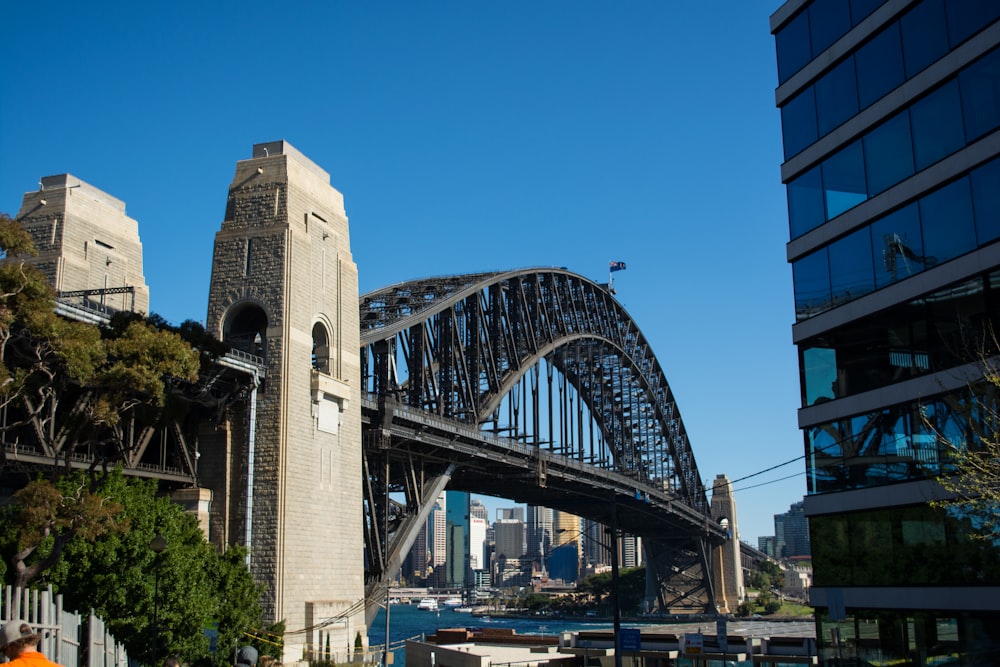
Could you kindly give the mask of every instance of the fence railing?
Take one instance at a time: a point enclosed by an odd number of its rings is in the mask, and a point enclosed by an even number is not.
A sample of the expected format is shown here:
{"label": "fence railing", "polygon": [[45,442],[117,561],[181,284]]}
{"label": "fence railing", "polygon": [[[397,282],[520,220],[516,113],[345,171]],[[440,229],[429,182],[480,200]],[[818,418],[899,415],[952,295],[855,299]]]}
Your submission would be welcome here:
{"label": "fence railing", "polygon": [[90,613],[84,625],[81,614],[63,609],[63,595],[53,593],[51,586],[44,590],[34,590],[4,586],[0,595],[0,625],[14,619],[25,620],[41,637],[38,650],[49,659],[65,667],[128,667],[128,657],[124,647],[106,631],[103,620]]}

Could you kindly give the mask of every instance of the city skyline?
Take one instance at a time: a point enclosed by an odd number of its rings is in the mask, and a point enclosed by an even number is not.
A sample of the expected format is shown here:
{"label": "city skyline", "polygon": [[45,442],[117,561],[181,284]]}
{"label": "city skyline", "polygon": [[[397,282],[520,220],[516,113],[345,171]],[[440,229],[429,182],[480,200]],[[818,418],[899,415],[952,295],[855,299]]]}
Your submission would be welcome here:
{"label": "city skyline", "polygon": [[[144,6],[112,2],[99,18],[59,1],[40,7],[21,2],[0,10],[11,35],[4,43],[0,88],[13,103],[0,108],[0,210],[15,214],[24,192],[36,189],[40,177],[68,172],[125,202],[129,216],[138,220],[152,311],[172,322],[205,319],[212,240],[222,218],[234,161],[247,158],[253,143],[286,139],[331,173],[331,184],[344,194],[362,292],[415,277],[531,266],[563,266],[599,282],[607,281],[609,261],[624,262],[627,268],[614,274],[617,297],[642,328],[662,363],[689,433],[703,482],[722,472],[733,479],[743,540],[773,532],[772,517],[805,494],[802,436],[797,429],[798,370],[787,327],[794,319],[791,273],[782,252],[788,224],[780,175],[780,123],[772,92],[778,81],[768,18],[779,2],[735,3],[722,13],[703,3],[677,6],[647,2],[611,9],[594,1],[563,7],[351,6],[296,7],[247,2],[238,11],[192,4]],[[44,25],[45,49],[34,40]]]}

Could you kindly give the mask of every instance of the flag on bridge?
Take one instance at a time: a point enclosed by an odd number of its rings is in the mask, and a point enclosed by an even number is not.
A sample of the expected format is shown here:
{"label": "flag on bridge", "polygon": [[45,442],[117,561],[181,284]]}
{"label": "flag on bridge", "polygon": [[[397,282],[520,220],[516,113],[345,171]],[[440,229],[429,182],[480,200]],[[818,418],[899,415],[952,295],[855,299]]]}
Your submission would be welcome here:
{"label": "flag on bridge", "polygon": [[613,272],[624,270],[626,269],[626,264],[622,261],[610,261],[609,264],[610,271]]}

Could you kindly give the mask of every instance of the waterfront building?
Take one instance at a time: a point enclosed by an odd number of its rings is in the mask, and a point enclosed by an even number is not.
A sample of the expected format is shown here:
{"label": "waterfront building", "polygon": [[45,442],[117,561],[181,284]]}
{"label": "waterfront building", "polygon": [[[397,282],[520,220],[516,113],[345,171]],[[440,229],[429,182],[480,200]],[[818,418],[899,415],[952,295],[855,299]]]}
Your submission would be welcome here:
{"label": "waterfront building", "polygon": [[960,513],[927,504],[942,493],[935,476],[949,473],[942,433],[957,447],[967,446],[981,425],[977,418],[986,396],[975,384],[979,343],[1000,321],[1000,3],[986,0],[789,0],[771,16],[779,72],[776,101],[781,113],[784,156],[780,177],[787,188],[790,240],[785,251],[793,273],[795,312],[793,339],[799,351],[801,390],[799,423],[804,432],[807,485],[804,513],[809,520],[814,581],[809,600],[815,608],[820,658],[858,658],[882,665],[895,660],[929,664],[957,657],[962,664],[1000,663],[1000,559],[997,544],[972,538],[976,527]]}
{"label": "waterfront building", "polygon": [[776,558],[786,559],[807,556],[811,553],[810,546],[808,524],[804,509],[804,501],[792,504],[787,512],[774,515],[775,543]]}

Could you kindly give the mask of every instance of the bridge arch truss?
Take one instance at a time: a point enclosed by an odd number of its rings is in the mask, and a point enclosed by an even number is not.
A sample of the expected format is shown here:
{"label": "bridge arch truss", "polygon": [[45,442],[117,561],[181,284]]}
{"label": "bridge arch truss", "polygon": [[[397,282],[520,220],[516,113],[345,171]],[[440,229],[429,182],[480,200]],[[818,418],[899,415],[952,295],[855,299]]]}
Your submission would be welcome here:
{"label": "bridge arch truss", "polygon": [[[606,521],[604,509],[588,510],[585,494],[547,478],[551,464],[572,463],[600,476],[627,501],[629,494],[648,503],[650,498],[670,507],[686,530],[716,540],[721,534],[709,521],[710,507],[679,410],[663,370],[641,330],[607,288],[562,268],[538,268],[424,279],[393,285],[361,296],[361,391],[366,398],[367,562],[370,584],[385,579],[413,540],[395,539],[395,558],[385,535],[410,535],[442,487],[460,489],[539,504]],[[480,450],[488,451],[497,437],[512,442],[512,453],[527,446],[537,459],[510,473],[488,461],[509,456],[496,450],[475,461],[439,442],[432,448],[418,446],[439,422],[457,424],[451,439],[458,442],[457,433],[481,432]],[[407,414],[424,415],[410,424],[401,424]],[[599,505],[607,506],[607,495],[600,495]],[[406,503],[392,500],[403,493]]]}

